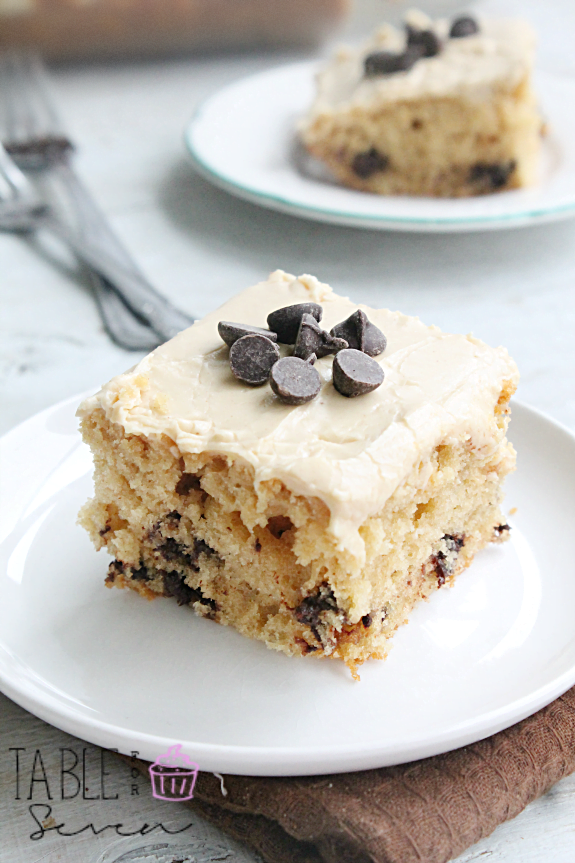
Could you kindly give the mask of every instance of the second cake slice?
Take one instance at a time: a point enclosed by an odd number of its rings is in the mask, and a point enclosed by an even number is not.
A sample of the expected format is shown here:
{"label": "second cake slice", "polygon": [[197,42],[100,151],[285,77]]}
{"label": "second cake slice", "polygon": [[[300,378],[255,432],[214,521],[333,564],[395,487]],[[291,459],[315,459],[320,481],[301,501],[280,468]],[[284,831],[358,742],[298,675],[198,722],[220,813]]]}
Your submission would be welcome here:
{"label": "second cake slice", "polygon": [[422,13],[410,13],[404,31],[385,25],[368,43],[357,49],[342,49],[318,75],[315,102],[301,124],[302,139],[310,153],[325,162],[342,183],[355,189],[389,195],[401,194],[452,197],[471,196],[531,185],[537,180],[542,126],[531,82],[535,37],[532,28],[522,20],[480,20],[469,18],[432,21]]}

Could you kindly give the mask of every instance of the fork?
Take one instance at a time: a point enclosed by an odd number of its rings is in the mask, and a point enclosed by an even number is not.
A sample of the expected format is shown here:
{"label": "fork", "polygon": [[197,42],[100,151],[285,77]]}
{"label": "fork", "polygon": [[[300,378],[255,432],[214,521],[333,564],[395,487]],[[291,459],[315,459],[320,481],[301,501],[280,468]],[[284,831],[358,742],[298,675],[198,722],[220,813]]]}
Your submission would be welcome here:
{"label": "fork", "polygon": [[[76,240],[65,228],[64,223],[59,223],[49,217],[47,206],[39,197],[35,189],[6,152],[0,143],[0,230],[15,232],[34,232],[42,228],[49,228],[74,249]],[[107,332],[118,345],[129,350],[150,350],[157,346],[160,338],[147,324],[141,323],[115,292],[109,286],[107,279],[90,270],[94,291]]]}
{"label": "fork", "polygon": [[[0,230],[25,233],[35,232],[44,229],[58,237],[74,251],[79,259],[95,268],[94,279],[98,278],[101,282],[98,298],[104,312],[104,321],[116,342],[129,349],[148,349],[156,347],[161,338],[147,324],[141,323],[115,292],[106,285],[124,281],[129,274],[109,260],[103,262],[101,252],[86,242],[82,236],[71,230],[65,222],[57,218],[46,203],[40,198],[35,188],[0,144]],[[107,289],[107,294],[102,293]]]}
{"label": "fork", "polygon": [[63,134],[54,108],[47,91],[42,63],[35,55],[13,53],[0,59],[0,102],[3,106],[4,127],[0,136],[4,138],[5,147],[19,167],[50,191],[50,199],[64,195],[79,230],[71,232],[60,217],[55,216],[54,207],[45,209],[35,227],[45,227],[57,234],[74,249],[79,257],[90,265],[92,285],[107,331],[118,344],[129,349],[150,349],[191,324],[192,319],[172,305],[147,282],[117,238],[87,191],[70,167],[69,160],[74,148],[69,139]]}

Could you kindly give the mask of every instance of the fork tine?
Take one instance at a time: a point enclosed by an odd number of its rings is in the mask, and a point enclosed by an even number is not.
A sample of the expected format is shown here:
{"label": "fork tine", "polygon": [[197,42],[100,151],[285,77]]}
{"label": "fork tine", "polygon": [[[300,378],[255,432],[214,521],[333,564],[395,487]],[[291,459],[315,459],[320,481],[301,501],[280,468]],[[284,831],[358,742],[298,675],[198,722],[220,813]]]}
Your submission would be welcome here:
{"label": "fork tine", "polygon": [[74,147],[62,133],[60,121],[50,94],[46,73],[40,57],[32,51],[13,51],[0,56],[0,138],[9,153],[16,158],[21,167],[32,170],[43,168],[51,153],[55,156]]}

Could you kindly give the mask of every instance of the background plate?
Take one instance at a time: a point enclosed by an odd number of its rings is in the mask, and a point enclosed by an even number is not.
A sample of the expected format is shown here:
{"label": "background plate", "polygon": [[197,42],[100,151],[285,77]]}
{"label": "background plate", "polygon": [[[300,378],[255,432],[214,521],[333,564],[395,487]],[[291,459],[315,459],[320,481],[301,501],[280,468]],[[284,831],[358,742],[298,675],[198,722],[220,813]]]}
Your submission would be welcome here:
{"label": "background plate", "polygon": [[349,189],[302,172],[294,132],[297,121],[306,111],[313,99],[315,63],[306,62],[282,66],[241,80],[220,90],[200,107],[185,132],[186,145],[197,167],[204,176],[229,192],[259,205],[313,220],[374,229],[428,232],[476,231],[554,221],[575,215],[575,112],[566,108],[575,104],[575,79],[541,72],[536,79],[536,88],[550,131],[544,142],[541,181],[537,187],[470,198],[446,199],[399,196],[380,196]]}
{"label": "background plate", "polygon": [[91,458],[78,436],[74,414],[79,398],[73,398],[35,416],[1,439],[0,558],[0,686],[5,694],[43,719],[78,737],[153,760],[175,741],[205,770],[258,775],[296,775],[373,768],[436,754],[477,740],[516,722],[545,705],[575,683],[575,546],[575,438],[566,430],[528,407],[515,403],[511,437],[519,451],[519,467],[508,483],[507,508],[517,506],[511,542],[484,550],[451,589],[442,590],[415,610],[408,625],[398,630],[388,661],[370,661],[361,668],[361,683],[354,682],[343,663],[282,656],[167,601],[149,602],[131,592],[105,589],[106,556],[95,552],[83,530],[75,525],[77,511],[91,491]]}

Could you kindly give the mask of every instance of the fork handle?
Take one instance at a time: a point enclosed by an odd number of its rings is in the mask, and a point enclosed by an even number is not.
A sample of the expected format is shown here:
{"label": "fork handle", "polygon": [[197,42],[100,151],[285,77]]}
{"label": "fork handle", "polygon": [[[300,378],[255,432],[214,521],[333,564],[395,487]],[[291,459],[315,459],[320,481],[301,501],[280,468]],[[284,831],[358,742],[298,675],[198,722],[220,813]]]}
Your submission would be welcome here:
{"label": "fork handle", "polygon": [[[157,347],[161,340],[157,334],[150,326],[139,319],[123,301],[106,280],[93,269],[88,269],[88,276],[104,327],[113,342],[123,348],[132,351],[149,351]],[[66,162],[64,171],[57,170],[60,187],[67,193],[70,205],[74,208],[74,220],[79,234],[98,240],[107,240],[110,250],[120,260],[130,264],[131,258],[109,227],[104,216],[93,202],[89,195],[83,194],[83,186]]]}
{"label": "fork handle", "polygon": [[122,348],[132,351],[151,351],[160,344],[161,339],[153,329],[139,320],[125,304],[117,293],[110,286],[106,279],[91,269],[89,276],[95,298],[105,330],[113,341]]}
{"label": "fork handle", "polygon": [[167,340],[189,326],[194,321],[191,317],[176,308],[150,285],[119,241],[87,190],[65,161],[52,168],[52,172],[67,190],[84,222],[86,236],[81,236],[48,211],[42,218],[42,226],[56,234],[74,250],[78,257],[105,279],[109,286],[138,317],[147,322],[162,340]]}
{"label": "fork handle", "polygon": [[138,271],[127,269],[110,256],[103,247],[79,236],[61,221],[48,212],[38,218],[35,228],[43,228],[56,235],[69,246],[82,261],[106,279],[113,289],[136,315],[150,324],[153,330],[164,340],[170,339],[193,322],[191,318],[174,307],[157,293]]}

